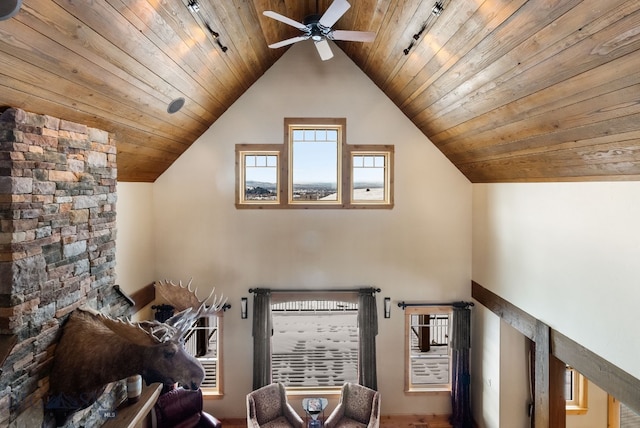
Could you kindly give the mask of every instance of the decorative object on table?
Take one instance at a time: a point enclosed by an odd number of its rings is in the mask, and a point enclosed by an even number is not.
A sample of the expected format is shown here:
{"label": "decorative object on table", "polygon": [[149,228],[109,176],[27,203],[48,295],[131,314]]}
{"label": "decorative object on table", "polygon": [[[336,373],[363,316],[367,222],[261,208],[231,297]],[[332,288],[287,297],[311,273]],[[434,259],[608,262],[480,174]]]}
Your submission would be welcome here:
{"label": "decorative object on table", "polygon": [[205,300],[199,300],[191,286],[176,285],[170,282],[156,283],[156,292],[180,312],[163,323],[156,321],[145,321],[134,323],[130,321],[114,319],[90,309],[78,309],[71,313],[63,328],[62,336],[56,348],[50,379],[50,395],[47,405],[47,410],[53,411],[58,424],[64,424],[69,415],[94,403],[108,384],[140,373],[147,385],[158,381],[168,386],[178,383],[189,389],[198,389],[206,374],[200,362],[185,351],[183,339],[197,319],[204,316],[211,316],[222,310],[227,302],[211,293]]}
{"label": "decorative object on table", "polygon": [[287,400],[285,386],[281,383],[273,383],[256,390],[248,394],[246,398],[247,406],[247,426],[250,428],[256,428],[267,425],[281,427],[301,427],[303,423],[302,419],[294,410]]}
{"label": "decorative object on table", "polygon": [[127,392],[127,399],[129,404],[133,404],[139,400],[142,390],[142,379],[141,375],[137,374],[132,376],[127,377],[127,382],[126,386]]}
{"label": "decorative object on table", "polygon": [[380,393],[364,386],[352,383],[345,383],[342,388],[341,396],[338,405],[333,411],[327,419],[325,423],[325,428],[330,428],[342,426],[360,426],[370,428],[378,428],[380,425]]}
{"label": "decorative object on table", "polygon": [[[309,428],[320,428],[323,426],[324,418],[324,411],[328,404],[328,399],[324,398],[316,397],[311,398],[304,398],[302,401],[302,406],[308,416],[308,418],[306,426]],[[322,418],[319,417],[322,412]]]}

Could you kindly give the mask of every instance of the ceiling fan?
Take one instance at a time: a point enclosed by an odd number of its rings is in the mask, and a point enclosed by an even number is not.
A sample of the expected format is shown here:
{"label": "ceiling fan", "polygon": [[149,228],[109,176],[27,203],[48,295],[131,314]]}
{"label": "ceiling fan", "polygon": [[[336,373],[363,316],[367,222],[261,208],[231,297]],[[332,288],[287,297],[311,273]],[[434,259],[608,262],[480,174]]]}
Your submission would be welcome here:
{"label": "ceiling fan", "polygon": [[352,41],[363,42],[372,42],[375,38],[376,34],[371,32],[340,30],[334,30],[331,28],[351,6],[346,0],[334,0],[323,15],[315,14],[307,16],[302,23],[289,18],[273,11],[263,11],[264,15],[299,29],[305,34],[269,45],[270,48],[280,48],[301,41],[312,39],[320,56],[323,61],[330,59],[333,55],[328,40]]}

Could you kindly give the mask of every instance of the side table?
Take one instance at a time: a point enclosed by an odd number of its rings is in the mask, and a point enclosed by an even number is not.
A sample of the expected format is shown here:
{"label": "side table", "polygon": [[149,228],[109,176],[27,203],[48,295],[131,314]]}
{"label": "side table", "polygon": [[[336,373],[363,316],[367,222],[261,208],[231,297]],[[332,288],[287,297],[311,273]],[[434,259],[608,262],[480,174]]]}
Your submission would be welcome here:
{"label": "side table", "polygon": [[[307,428],[320,428],[323,426],[325,417],[324,416],[324,411],[328,404],[328,398],[317,398],[304,398],[302,401],[302,406],[306,414],[305,420]],[[323,417],[319,418],[321,413]]]}

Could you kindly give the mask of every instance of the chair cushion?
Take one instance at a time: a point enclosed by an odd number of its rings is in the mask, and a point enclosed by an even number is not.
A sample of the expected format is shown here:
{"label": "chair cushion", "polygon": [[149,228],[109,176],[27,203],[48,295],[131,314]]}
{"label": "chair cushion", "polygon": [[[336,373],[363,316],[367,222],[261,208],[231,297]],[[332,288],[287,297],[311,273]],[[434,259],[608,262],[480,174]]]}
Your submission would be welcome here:
{"label": "chair cushion", "polygon": [[[261,426],[269,422],[279,419],[279,416],[282,415],[282,404],[280,392],[277,384],[275,384],[262,388],[253,392],[253,398],[255,405],[256,419]],[[291,426],[289,425],[281,425],[284,426]]]}
{"label": "chair cushion", "polygon": [[290,428],[294,426],[288,421],[288,420],[285,416],[281,416],[264,424],[259,425],[262,428]]}
{"label": "chair cushion", "polygon": [[[362,424],[368,424],[371,417],[372,403],[376,391],[356,385],[351,385],[347,394],[346,393],[345,416],[353,420]],[[355,425],[344,425],[347,426],[357,426]]]}

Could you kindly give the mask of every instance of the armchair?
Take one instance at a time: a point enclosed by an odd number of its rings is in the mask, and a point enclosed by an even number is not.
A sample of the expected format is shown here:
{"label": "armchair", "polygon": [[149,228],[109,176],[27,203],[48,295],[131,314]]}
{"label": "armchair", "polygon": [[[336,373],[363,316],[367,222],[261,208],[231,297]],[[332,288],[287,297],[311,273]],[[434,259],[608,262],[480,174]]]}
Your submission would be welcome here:
{"label": "armchair", "polygon": [[380,416],[380,393],[367,387],[352,383],[345,383],[342,388],[341,398],[337,406],[327,419],[325,423],[325,428],[355,427],[378,428]]}
{"label": "armchair", "polygon": [[247,426],[251,428],[266,427],[270,428],[291,427],[300,428],[303,424],[302,419],[293,409],[287,400],[285,388],[282,383],[273,383],[252,392],[247,395]]}
{"label": "armchair", "polygon": [[151,412],[151,422],[152,428],[221,428],[222,424],[218,419],[203,411],[203,399],[201,390],[186,390],[180,387],[168,391],[159,397]]}

